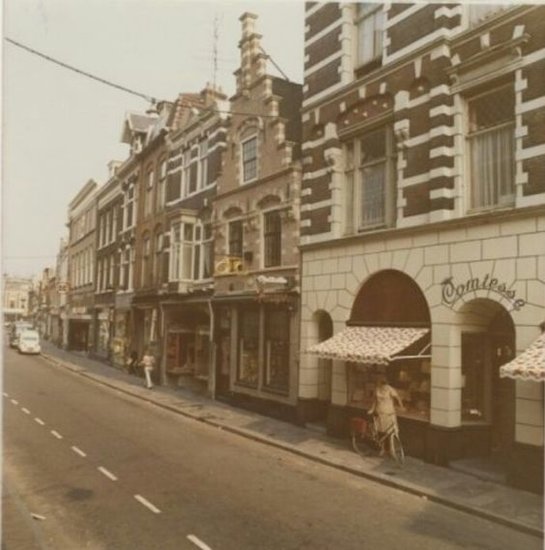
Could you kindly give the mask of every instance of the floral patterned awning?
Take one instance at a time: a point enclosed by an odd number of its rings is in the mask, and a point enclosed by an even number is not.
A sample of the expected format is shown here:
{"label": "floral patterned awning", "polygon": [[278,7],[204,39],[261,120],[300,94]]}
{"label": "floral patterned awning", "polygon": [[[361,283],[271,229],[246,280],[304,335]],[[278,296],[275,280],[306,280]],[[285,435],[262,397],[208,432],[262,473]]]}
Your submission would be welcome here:
{"label": "floral patterned awning", "polygon": [[307,353],[314,354],[320,357],[376,365],[387,365],[393,357],[429,333],[428,329],[420,328],[375,327],[348,327],[332,337],[307,349]]}
{"label": "floral patterned awning", "polygon": [[508,363],[500,367],[500,377],[507,377],[517,379],[537,381],[545,381],[545,333],[543,333],[527,349],[514,359]]}

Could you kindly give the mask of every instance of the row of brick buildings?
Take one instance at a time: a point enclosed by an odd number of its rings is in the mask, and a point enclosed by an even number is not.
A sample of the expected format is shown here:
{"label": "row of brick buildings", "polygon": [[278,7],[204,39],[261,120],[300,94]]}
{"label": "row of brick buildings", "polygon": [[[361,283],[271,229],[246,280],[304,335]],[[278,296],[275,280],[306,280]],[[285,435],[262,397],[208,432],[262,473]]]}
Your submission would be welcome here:
{"label": "row of brick buildings", "polygon": [[297,421],[324,423],[331,434],[346,435],[350,416],[371,404],[376,371],[386,372],[407,406],[399,421],[408,453],[441,464],[468,457],[487,456],[501,461],[509,482],[537,491],[543,478],[543,384],[498,377],[499,367],[531,345],[545,316],[545,7],[533,5],[310,3],[305,4],[305,61],[303,86],[270,75],[252,14],[244,13],[235,94],[229,98],[209,85],[199,94],[185,93],[145,114],[127,114],[121,140],[130,146],[130,155],[123,163],[111,163],[111,177],[102,187],[90,180],[69,204],[69,240],[62,245],[57,272],[67,302],[50,313],[57,340],[74,349],[85,349],[121,367],[131,352],[150,348],[159,360],[161,383],[175,384],[189,377],[202,383],[212,395]]}

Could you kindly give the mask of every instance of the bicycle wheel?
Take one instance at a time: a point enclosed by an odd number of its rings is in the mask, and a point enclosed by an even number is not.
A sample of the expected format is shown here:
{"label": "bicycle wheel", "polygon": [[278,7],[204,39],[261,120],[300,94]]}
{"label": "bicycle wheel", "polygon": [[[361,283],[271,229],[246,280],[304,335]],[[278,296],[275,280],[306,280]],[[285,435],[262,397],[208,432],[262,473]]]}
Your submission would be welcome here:
{"label": "bicycle wheel", "polygon": [[367,457],[371,454],[371,450],[369,446],[366,442],[364,437],[359,434],[353,433],[352,436],[352,446],[354,450],[358,454],[363,457]]}
{"label": "bicycle wheel", "polygon": [[390,452],[392,456],[400,465],[404,465],[405,456],[402,444],[400,439],[398,435],[394,434],[390,439],[390,443],[391,447]]}

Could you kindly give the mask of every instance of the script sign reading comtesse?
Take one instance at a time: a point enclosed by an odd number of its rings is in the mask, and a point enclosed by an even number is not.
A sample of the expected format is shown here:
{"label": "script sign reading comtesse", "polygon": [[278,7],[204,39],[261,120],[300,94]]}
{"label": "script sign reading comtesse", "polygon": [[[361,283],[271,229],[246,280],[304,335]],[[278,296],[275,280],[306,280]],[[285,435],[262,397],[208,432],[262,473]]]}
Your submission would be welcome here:
{"label": "script sign reading comtesse", "polygon": [[441,283],[442,289],[442,302],[451,306],[466,294],[480,290],[484,290],[497,293],[506,299],[512,304],[513,310],[517,311],[526,304],[525,300],[516,297],[516,292],[508,288],[506,283],[500,283],[498,279],[494,278],[489,273],[482,277],[474,277],[458,284],[455,283],[452,276],[447,278]]}

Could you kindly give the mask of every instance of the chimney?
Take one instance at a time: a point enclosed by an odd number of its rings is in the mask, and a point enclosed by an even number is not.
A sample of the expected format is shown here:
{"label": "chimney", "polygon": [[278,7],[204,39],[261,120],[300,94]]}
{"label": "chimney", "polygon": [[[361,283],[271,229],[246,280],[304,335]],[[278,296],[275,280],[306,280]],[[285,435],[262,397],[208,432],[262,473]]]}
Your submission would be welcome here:
{"label": "chimney", "polygon": [[261,40],[262,36],[256,32],[256,21],[258,16],[249,12],[244,12],[239,19],[242,24],[242,37],[239,43],[240,55],[240,67],[237,72],[237,92],[242,93],[249,88],[252,82],[266,73],[266,57],[261,48]]}
{"label": "chimney", "polygon": [[108,169],[109,178],[112,178],[116,173],[119,167],[121,166],[122,162],[120,161],[115,160],[111,160],[107,165]]}

